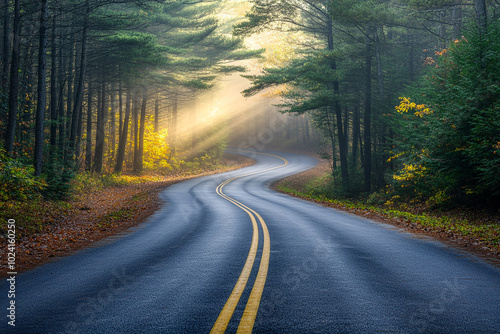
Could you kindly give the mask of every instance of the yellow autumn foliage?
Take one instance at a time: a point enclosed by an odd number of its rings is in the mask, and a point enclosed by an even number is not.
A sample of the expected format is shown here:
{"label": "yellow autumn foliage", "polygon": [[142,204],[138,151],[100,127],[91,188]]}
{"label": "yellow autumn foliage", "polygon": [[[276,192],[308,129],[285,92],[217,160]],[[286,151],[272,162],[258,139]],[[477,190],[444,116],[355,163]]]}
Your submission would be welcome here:
{"label": "yellow autumn foliage", "polygon": [[426,168],[425,167],[421,165],[409,164],[404,163],[402,168],[398,173],[393,175],[393,179],[399,181],[409,181],[417,177],[422,177]]}
{"label": "yellow autumn foliage", "polygon": [[410,98],[404,97],[398,97],[401,101],[399,105],[395,107],[396,111],[401,114],[404,113],[408,113],[406,112],[415,110],[414,115],[415,115],[419,117],[433,113],[433,111],[431,110],[423,104],[415,104],[417,103],[411,101]]}

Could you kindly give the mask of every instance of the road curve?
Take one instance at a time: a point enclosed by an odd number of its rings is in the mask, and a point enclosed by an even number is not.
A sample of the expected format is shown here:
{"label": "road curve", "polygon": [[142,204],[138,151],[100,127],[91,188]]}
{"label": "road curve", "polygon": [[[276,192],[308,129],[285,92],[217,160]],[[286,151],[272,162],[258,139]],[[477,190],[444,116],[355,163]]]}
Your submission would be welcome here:
{"label": "road curve", "polygon": [[[429,238],[417,237],[394,227],[297,199],[271,191],[268,186],[274,180],[313,167],[317,161],[308,156],[267,151],[262,153],[238,152],[258,160],[255,165],[231,172],[194,179],[170,186],[161,195],[166,204],[145,223],[121,236],[109,239],[74,255],[62,258],[15,277],[15,327],[7,325],[9,281],[0,282],[2,317],[0,333],[205,333],[214,332],[305,333],[500,333],[500,270],[475,257],[455,250]],[[222,317],[222,328],[217,325]]]}

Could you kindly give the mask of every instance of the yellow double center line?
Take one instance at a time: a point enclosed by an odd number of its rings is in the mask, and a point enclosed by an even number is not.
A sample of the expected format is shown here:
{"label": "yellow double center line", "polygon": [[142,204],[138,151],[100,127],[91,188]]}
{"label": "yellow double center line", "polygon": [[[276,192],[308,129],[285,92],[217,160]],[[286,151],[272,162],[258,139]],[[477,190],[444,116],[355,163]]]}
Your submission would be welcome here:
{"label": "yellow double center line", "polygon": [[246,261],[234,288],[217,319],[210,333],[224,333],[227,327],[242,294],[246,286],[257,254],[259,234],[257,219],[263,229],[263,249],[257,276],[238,327],[237,333],[251,333],[256,317],[268,272],[270,253],[270,241],[269,232],[266,224],[262,217],[252,209],[238,201],[224,194],[222,190],[224,186],[233,181],[240,178],[256,174],[267,172],[287,165],[288,161],[281,157],[275,155],[264,153],[257,153],[259,154],[271,156],[281,159],[284,163],[282,165],[251,173],[231,178],[219,184],[216,190],[217,194],[240,208],[248,214],[251,220],[253,228],[253,233],[251,245]]}

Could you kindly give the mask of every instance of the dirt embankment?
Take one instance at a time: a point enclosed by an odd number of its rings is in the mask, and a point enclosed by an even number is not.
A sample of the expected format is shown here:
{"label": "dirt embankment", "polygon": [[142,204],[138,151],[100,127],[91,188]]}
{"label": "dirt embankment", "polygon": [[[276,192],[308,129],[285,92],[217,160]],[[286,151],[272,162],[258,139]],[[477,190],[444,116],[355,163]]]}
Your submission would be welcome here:
{"label": "dirt embankment", "polygon": [[[0,268],[0,276],[5,276],[8,271],[14,271],[20,273],[46,262],[56,257],[64,256],[81,249],[99,240],[122,232],[131,227],[141,224],[162,205],[158,194],[169,185],[196,177],[226,172],[253,164],[253,160],[237,155],[225,154],[221,162],[222,167],[218,169],[193,175],[168,177],[158,182],[147,182],[133,185],[108,187],[99,191],[83,194],[68,203],[69,208],[56,212],[51,212],[52,223],[48,225],[39,233],[26,235],[16,240],[15,249],[16,255],[15,270],[7,270],[7,260],[2,261]],[[8,251],[6,240],[2,243],[6,247],[0,247],[0,258],[5,259]],[[13,217],[13,219],[22,220],[22,217]]]}

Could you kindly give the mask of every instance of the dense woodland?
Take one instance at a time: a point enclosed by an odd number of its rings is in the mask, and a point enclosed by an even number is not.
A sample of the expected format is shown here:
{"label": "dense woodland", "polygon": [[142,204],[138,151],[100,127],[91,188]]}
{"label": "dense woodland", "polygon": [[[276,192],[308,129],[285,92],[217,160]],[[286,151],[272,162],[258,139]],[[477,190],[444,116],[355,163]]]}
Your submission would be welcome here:
{"label": "dense woodland", "polygon": [[[196,115],[191,107],[191,115],[179,115],[180,106],[192,102],[199,92],[211,88],[220,76],[244,70],[238,61],[256,56],[261,52],[244,50],[241,39],[221,32],[223,25],[216,14],[222,9],[220,1],[195,2],[191,1],[97,1],[93,0],[73,1],[40,1],[7,0],[2,3],[1,34],[2,38],[0,76],[2,80],[0,113],[2,114],[0,127],[3,140],[2,160],[4,195],[9,197],[14,189],[22,188],[21,180],[25,181],[24,187],[54,188],[52,194],[64,193],[65,187],[75,172],[84,170],[99,173],[125,170],[142,171],[147,163],[152,168],[172,169],[179,164],[177,151],[181,145],[184,151],[198,145],[198,141],[211,138],[222,126],[210,124],[211,128],[189,127],[190,141],[186,138],[180,139],[179,120],[181,116],[199,125],[195,120],[206,115]],[[201,158],[211,159],[218,156],[223,148],[221,140],[210,140],[202,149]],[[33,179],[26,178],[28,174],[42,177]]]}
{"label": "dense woodland", "polygon": [[[187,161],[206,161],[218,157],[224,148],[224,137],[231,128],[224,117],[209,119],[213,113],[200,114],[196,106],[202,96],[215,87],[222,76],[244,72],[245,60],[261,57],[261,74],[244,76],[251,81],[243,93],[248,97],[262,91],[279,98],[281,112],[299,116],[290,119],[279,138],[285,141],[318,146],[319,139],[311,127],[311,123],[320,131],[327,148],[325,155],[332,161],[332,191],[343,196],[355,196],[383,190],[400,196],[440,204],[480,203],[494,205],[500,198],[500,48],[499,3],[495,0],[448,0],[222,1],[166,0],[162,1],[94,0],[27,1],[23,0],[4,0],[1,6],[0,40],[0,134],[3,138],[0,153],[1,194],[3,199],[22,198],[25,193],[41,190],[47,198],[65,193],[74,174],[84,171],[99,173],[152,170],[170,171]],[[254,133],[267,124],[261,109],[254,108]],[[254,43],[268,50],[245,47],[244,38],[258,40],[258,36],[266,36],[267,43]],[[236,13],[231,20],[223,20],[227,12]],[[246,138],[239,133],[236,145]]]}
{"label": "dense woodland", "polygon": [[500,201],[500,41],[498,18],[499,2],[480,0],[469,1],[441,0],[365,1],[360,0],[312,1],[257,1],[253,5],[246,20],[235,27],[236,35],[252,35],[271,30],[291,35],[295,46],[294,55],[280,64],[266,67],[261,75],[248,76],[253,86],[245,91],[246,96],[277,86],[277,93],[282,99],[282,112],[294,114],[308,114],[330,143],[329,156],[333,164],[333,184],[330,189],[333,195],[352,196],[374,192],[388,193],[394,198],[426,202],[431,205],[487,204],[497,208]]}

